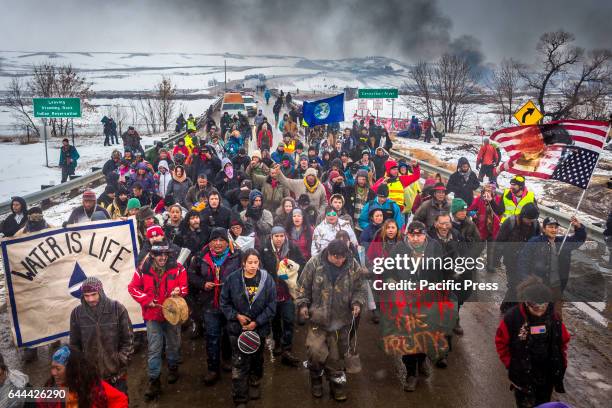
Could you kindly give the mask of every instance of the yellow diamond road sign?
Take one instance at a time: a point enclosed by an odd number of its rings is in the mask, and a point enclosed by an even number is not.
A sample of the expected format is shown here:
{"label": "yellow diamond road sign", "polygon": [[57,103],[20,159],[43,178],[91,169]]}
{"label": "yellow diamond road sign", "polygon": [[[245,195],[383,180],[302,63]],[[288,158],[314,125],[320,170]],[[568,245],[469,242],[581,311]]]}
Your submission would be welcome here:
{"label": "yellow diamond road sign", "polygon": [[542,113],[538,110],[534,103],[530,100],[522,106],[514,115],[514,116],[520,125],[532,125],[538,123],[543,117]]}

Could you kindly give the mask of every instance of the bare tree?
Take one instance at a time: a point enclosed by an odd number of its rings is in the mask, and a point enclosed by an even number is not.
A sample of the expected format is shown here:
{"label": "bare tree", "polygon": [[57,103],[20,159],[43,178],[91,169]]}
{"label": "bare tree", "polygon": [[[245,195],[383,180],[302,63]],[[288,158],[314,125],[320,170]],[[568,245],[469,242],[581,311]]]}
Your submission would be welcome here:
{"label": "bare tree", "polygon": [[432,83],[432,68],[431,64],[425,61],[419,61],[410,71],[410,77],[412,81],[412,84],[406,84],[405,87],[409,94],[417,97],[417,103],[415,104],[408,102],[411,108],[416,112],[427,117],[433,118],[434,114],[433,106]]}
{"label": "bare tree", "polygon": [[540,58],[539,64],[540,68],[539,72],[529,72],[527,66],[519,72],[527,83],[529,87],[534,89],[537,93],[537,100],[540,111],[545,115],[548,115],[545,104],[545,98],[548,93],[548,88],[558,75],[567,72],[569,67],[579,62],[585,51],[581,48],[570,45],[575,39],[574,35],[564,31],[560,30],[558,31],[545,33],[541,36],[536,48],[539,54]]}
{"label": "bare tree", "polygon": [[25,86],[21,78],[16,77],[11,79],[7,91],[6,105],[13,111],[13,115],[17,121],[19,123],[24,126],[28,126],[32,128],[38,137],[40,137],[40,131],[34,122],[30,106],[31,106],[31,98],[26,96]]}
{"label": "bare tree", "polygon": [[118,133],[120,136],[123,132],[123,127],[128,117],[123,105],[118,104],[114,104],[109,107],[107,113],[108,111],[108,116],[112,117],[114,121],[117,125]]}
{"label": "bare tree", "polygon": [[444,131],[451,133],[461,128],[465,117],[467,113],[468,105],[473,102],[475,92],[477,91],[476,86],[476,77],[467,60],[461,56],[455,55],[444,54],[434,66],[432,76],[432,88],[434,97],[438,103],[434,105],[434,109],[442,121],[444,127]]}
{"label": "bare tree", "polygon": [[138,119],[142,120],[147,130],[147,134],[157,133],[159,129],[157,119],[158,121],[158,105],[157,100],[150,96],[140,96],[134,105],[136,114]]}
{"label": "bare tree", "polygon": [[519,71],[519,63],[511,59],[504,59],[497,68],[493,71],[489,86],[494,95],[500,110],[500,115],[502,122],[510,122],[515,109],[516,95],[519,85],[520,78]]}
{"label": "bare tree", "polygon": [[177,89],[176,88],[168,77],[163,77],[159,84],[157,84],[157,111],[160,125],[163,131],[167,131],[175,110]]}

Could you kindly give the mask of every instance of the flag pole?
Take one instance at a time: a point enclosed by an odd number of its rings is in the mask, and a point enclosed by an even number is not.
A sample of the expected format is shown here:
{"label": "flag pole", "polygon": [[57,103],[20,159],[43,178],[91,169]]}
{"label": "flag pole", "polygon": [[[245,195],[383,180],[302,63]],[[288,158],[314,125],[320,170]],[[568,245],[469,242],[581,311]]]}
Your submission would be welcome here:
{"label": "flag pole", "polygon": [[[583,191],[577,205],[575,209],[572,217],[576,216],[579,208],[583,200],[587,190],[592,180],[593,176],[595,172],[600,159],[605,149],[609,143],[607,143],[608,136],[610,132],[612,126],[612,122],[610,122],[601,150],[598,155],[596,162],[586,187]],[[559,248],[557,255],[559,255],[567,239],[571,226],[571,222],[567,228],[562,242]]]}

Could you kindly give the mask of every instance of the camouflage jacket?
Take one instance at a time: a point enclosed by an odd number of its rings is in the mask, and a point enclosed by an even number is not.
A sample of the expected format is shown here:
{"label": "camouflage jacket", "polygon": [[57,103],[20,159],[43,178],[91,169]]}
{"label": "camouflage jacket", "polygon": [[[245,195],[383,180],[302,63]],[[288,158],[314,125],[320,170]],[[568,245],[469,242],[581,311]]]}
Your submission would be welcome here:
{"label": "camouflage jacket", "polygon": [[311,258],[304,267],[298,282],[298,292],[296,300],[296,304],[299,308],[304,305],[309,307],[310,321],[328,331],[332,331],[351,324],[352,318],[352,306],[356,304],[360,305],[363,313],[367,298],[366,284],[361,274],[361,267],[353,257],[348,258],[334,285],[329,270],[330,266],[327,260],[327,248],[318,255]]}

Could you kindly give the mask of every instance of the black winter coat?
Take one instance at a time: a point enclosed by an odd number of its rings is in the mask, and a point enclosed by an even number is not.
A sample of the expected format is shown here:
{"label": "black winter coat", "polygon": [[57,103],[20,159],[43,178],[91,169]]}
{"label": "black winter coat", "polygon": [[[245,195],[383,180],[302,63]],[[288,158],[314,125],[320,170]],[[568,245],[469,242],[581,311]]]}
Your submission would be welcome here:
{"label": "black winter coat", "polygon": [[242,328],[236,317],[238,313],[249,317],[256,322],[256,326],[255,330],[262,339],[270,333],[270,323],[276,312],[276,287],[274,281],[266,271],[261,269],[259,271],[261,275],[257,294],[255,296],[252,304],[249,303],[243,276],[243,270],[239,269],[231,274],[226,280],[221,293],[221,308],[228,322],[227,328],[230,336],[239,336],[242,332]]}
{"label": "black winter coat", "polygon": [[[24,227],[28,219],[27,214],[27,205],[24,199],[20,197],[14,197],[11,202],[11,214],[2,222],[1,231],[5,237],[11,237],[15,235],[20,229]],[[17,223],[15,218],[15,214],[12,209],[12,205],[15,200],[20,203],[22,208],[22,212],[23,216],[19,223]]]}
{"label": "black winter coat", "polygon": [[448,182],[446,187],[448,192],[453,192],[456,198],[460,198],[464,200],[469,207],[473,201],[474,195],[474,191],[478,189],[480,185],[476,173],[470,170],[468,179],[466,181],[463,176],[460,172],[455,172],[449,177]]}
{"label": "black winter coat", "polygon": [[208,180],[215,180],[215,177],[221,168],[221,162],[216,155],[212,154],[211,159],[209,160],[203,160],[199,155],[193,158],[192,162],[187,171],[188,176],[194,183],[197,179],[197,176],[203,173],[207,175]]}
{"label": "black winter coat", "polygon": [[227,257],[219,269],[219,281],[222,285],[218,286],[211,290],[205,290],[204,287],[207,282],[215,282],[216,275],[215,271],[216,267],[212,261],[211,253],[207,245],[203,250],[195,255],[188,270],[188,276],[190,292],[204,308],[204,310],[216,311],[220,311],[220,294],[230,274],[239,269],[241,264],[240,259],[242,253],[238,250],[228,253]]}
{"label": "black winter coat", "polygon": [[214,209],[209,206],[205,207],[205,209],[200,212],[202,235],[207,243],[213,228],[220,227],[225,229],[229,229],[231,219],[233,214],[231,210],[221,204],[218,208]]}

